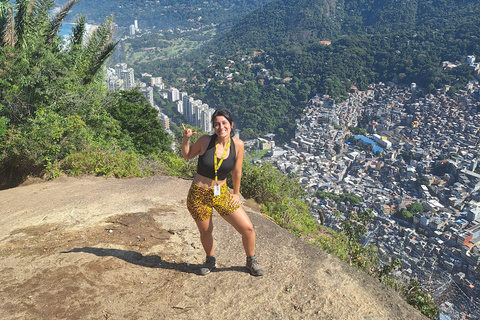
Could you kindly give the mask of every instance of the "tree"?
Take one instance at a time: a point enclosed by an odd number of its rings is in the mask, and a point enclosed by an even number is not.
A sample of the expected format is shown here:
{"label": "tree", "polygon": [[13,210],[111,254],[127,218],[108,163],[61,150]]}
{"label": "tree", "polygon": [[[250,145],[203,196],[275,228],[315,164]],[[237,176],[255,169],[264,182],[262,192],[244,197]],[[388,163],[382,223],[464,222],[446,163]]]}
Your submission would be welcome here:
{"label": "tree", "polygon": [[112,42],[114,30],[113,16],[108,17],[105,22],[95,29],[84,45],[86,28],[85,25],[85,16],[80,16],[72,30],[72,36],[68,51],[73,59],[78,74],[82,77],[82,83],[87,84],[94,80],[98,73],[98,72],[108,58],[113,52],[118,42]]}
{"label": "tree", "polygon": [[169,146],[170,140],[164,131],[160,122],[157,117],[158,113],[148,102],[144,96],[137,90],[123,91],[116,94],[119,96],[116,104],[111,105],[108,109],[113,118],[119,121],[123,132],[131,138],[136,150],[143,154],[148,154],[160,151],[165,151],[169,150]]}
{"label": "tree", "polygon": [[335,143],[334,150],[336,153],[337,154],[339,154],[341,152],[342,148],[341,144],[337,143]]}
{"label": "tree", "polygon": [[418,185],[422,185],[429,186],[430,184],[430,182],[428,178],[421,176],[423,177],[419,177],[417,180]]}
{"label": "tree", "polygon": [[52,44],[57,36],[58,31],[62,22],[71,8],[82,0],[68,0],[61,9],[51,16],[50,13],[55,3],[50,0],[37,1],[33,0],[16,0],[15,5],[5,0],[0,1],[0,29],[2,32],[1,42],[3,46],[9,46],[25,50],[34,48],[41,44]]}
{"label": "tree", "polygon": [[80,20],[74,29],[74,38],[67,50],[62,50],[61,40],[57,34],[60,25],[68,12],[79,0],[69,0],[56,14],[49,16],[55,2],[48,0],[39,1],[29,0],[17,0],[15,6],[1,2],[3,16],[0,20],[1,39],[0,56],[0,68],[2,72],[2,80],[0,84],[0,99],[4,105],[3,114],[8,117],[12,124],[25,123],[26,119],[35,115],[35,111],[40,108],[55,105],[61,96],[70,95],[72,91],[79,90],[81,84],[88,84],[99,76],[98,72],[108,56],[112,53],[115,46],[112,42],[113,30],[113,21],[111,17],[100,25],[84,43],[85,33],[84,21]]}
{"label": "tree", "polygon": [[412,214],[419,213],[423,212],[424,210],[423,206],[420,203],[416,202],[414,203],[410,206],[409,210]]}
{"label": "tree", "polygon": [[53,12],[54,1],[48,0],[17,0],[13,3],[5,0],[0,0],[0,147],[0,173],[5,177],[15,176],[12,180],[19,181],[27,175],[50,173],[52,177],[58,174],[63,160],[71,154],[85,155],[84,150],[101,149],[97,154],[114,155],[118,150],[118,145],[124,145],[129,151],[133,149],[130,137],[125,138],[119,130],[119,122],[106,112],[106,106],[117,105],[122,96],[108,93],[102,79],[103,73],[101,69],[106,59],[113,51],[115,44],[112,40],[113,32],[113,18],[109,18],[87,37],[84,20],[80,18],[74,28],[71,42],[66,46],[58,35],[59,27],[69,11],[79,0],[68,0],[60,10]]}
{"label": "tree", "polygon": [[409,221],[413,218],[413,214],[409,211],[405,209],[404,208],[401,212],[401,214],[404,220]]}
{"label": "tree", "polygon": [[366,135],[366,130],[364,128],[356,127],[351,127],[353,126],[349,127],[349,130],[355,135]]}

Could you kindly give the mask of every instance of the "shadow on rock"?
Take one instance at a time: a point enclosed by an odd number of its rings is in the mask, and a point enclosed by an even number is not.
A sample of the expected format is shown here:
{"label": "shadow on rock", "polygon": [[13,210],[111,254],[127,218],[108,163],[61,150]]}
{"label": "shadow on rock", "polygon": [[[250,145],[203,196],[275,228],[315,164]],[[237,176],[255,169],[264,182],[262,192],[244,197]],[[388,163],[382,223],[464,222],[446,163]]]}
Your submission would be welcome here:
{"label": "shadow on rock", "polygon": [[[81,252],[93,254],[100,257],[106,257],[111,256],[125,261],[129,263],[144,267],[153,268],[171,269],[186,273],[190,273],[197,274],[202,265],[196,264],[191,264],[183,262],[175,263],[177,262],[170,262],[163,260],[159,255],[149,255],[145,256],[138,252],[134,251],[117,249],[113,249],[90,247],[84,247],[82,248],[77,248],[67,251],[63,251],[60,253],[70,253]],[[233,266],[233,267],[221,268],[217,268],[211,271],[213,272],[233,271],[249,273],[247,267]]]}

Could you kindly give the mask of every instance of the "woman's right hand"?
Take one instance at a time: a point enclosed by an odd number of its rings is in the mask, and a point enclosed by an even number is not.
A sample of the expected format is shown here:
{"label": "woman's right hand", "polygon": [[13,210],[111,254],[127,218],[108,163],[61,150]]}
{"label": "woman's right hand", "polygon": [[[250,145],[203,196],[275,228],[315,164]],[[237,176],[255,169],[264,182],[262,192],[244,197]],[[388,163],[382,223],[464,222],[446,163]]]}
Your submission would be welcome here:
{"label": "woman's right hand", "polygon": [[189,128],[185,128],[184,124],[182,122],[182,127],[184,132],[183,133],[183,137],[185,137],[189,138],[198,132],[194,132]]}

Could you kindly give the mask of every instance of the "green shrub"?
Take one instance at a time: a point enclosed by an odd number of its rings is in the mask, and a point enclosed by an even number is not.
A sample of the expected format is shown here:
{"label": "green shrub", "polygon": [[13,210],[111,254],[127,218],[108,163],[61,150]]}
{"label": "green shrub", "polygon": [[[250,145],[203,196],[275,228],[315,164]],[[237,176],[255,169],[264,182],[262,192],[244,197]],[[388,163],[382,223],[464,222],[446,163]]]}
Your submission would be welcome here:
{"label": "green shrub", "polygon": [[273,219],[281,226],[297,235],[307,235],[316,231],[318,224],[312,216],[306,203],[298,198],[285,197],[280,200],[282,201],[268,202],[262,205],[262,211]]}
{"label": "green shrub", "polygon": [[19,155],[23,156],[37,165],[45,165],[58,159],[61,159],[71,152],[81,150],[87,146],[89,137],[84,123],[79,116],[68,116],[64,117],[48,109],[39,109],[36,113],[36,117],[29,119],[28,124],[24,125],[21,133],[17,137],[16,144]]}
{"label": "green shrub", "polygon": [[259,165],[252,164],[246,159],[243,164],[243,170],[241,188],[241,192],[244,197],[252,199],[261,204],[264,204],[268,202],[276,202],[281,201],[285,197],[303,199],[305,195],[305,190],[293,176],[283,174],[270,163],[266,162]]}
{"label": "green shrub", "polygon": [[189,178],[193,178],[196,172],[196,160],[186,160],[182,157],[172,152],[163,152],[154,158],[161,162],[164,168],[167,175],[185,177]]}
{"label": "green shrub", "polygon": [[348,241],[347,237],[343,234],[327,228],[323,228],[326,232],[321,235],[314,240],[313,244],[320,248],[326,252],[335,256],[339,258],[345,262],[349,262],[350,260],[349,254],[347,248]]}
{"label": "green shrub", "polygon": [[[306,202],[302,200],[305,195],[305,191],[300,185],[295,177],[283,174],[270,163],[266,162],[259,166],[251,163],[245,159],[243,164],[241,190],[240,191],[245,198],[252,199],[262,205],[262,211],[273,219],[281,226],[299,236],[311,234],[317,230],[317,223],[312,215]],[[231,177],[228,182],[231,184]]]}
{"label": "green shrub", "polygon": [[433,299],[429,294],[424,292],[419,282],[412,280],[407,285],[402,288],[401,292],[408,303],[413,306],[423,314],[429,318],[433,320],[438,318],[438,313],[439,311]]}
{"label": "green shrub", "polygon": [[125,177],[140,177],[145,175],[140,169],[138,156],[133,153],[117,152],[110,153],[99,149],[95,150],[88,150],[72,154],[66,157],[61,163],[61,169],[71,175],[92,174],[103,176],[114,176],[118,178]]}
{"label": "green shrub", "polygon": [[318,237],[315,242],[321,248],[328,252],[336,255],[346,262],[370,273],[377,268],[378,262],[378,257],[376,251],[376,247],[373,245],[362,246],[360,242],[366,234],[368,225],[373,218],[371,211],[367,211],[360,213],[351,212],[347,215],[346,219],[341,221],[342,231],[340,234],[332,230],[331,234],[323,234]]}

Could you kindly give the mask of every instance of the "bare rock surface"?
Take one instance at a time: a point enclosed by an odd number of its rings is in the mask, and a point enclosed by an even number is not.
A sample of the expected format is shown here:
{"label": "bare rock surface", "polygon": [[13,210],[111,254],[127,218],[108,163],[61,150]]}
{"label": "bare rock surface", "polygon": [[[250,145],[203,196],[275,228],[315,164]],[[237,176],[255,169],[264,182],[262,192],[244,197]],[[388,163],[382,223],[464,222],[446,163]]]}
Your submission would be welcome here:
{"label": "bare rock surface", "polygon": [[196,271],[205,258],[197,229],[186,208],[185,200],[191,181],[169,177],[125,179],[109,179],[94,177],[61,177],[53,181],[27,184],[0,192],[0,319],[364,319],[426,319],[392,290],[383,286],[376,280],[297,238],[262,215],[254,204],[246,200],[244,207],[252,220],[257,234],[257,255],[266,275],[262,277],[252,277],[245,267],[245,258],[240,235],[218,215],[214,214],[214,237],[216,245],[217,269],[207,276],[198,276]]}

